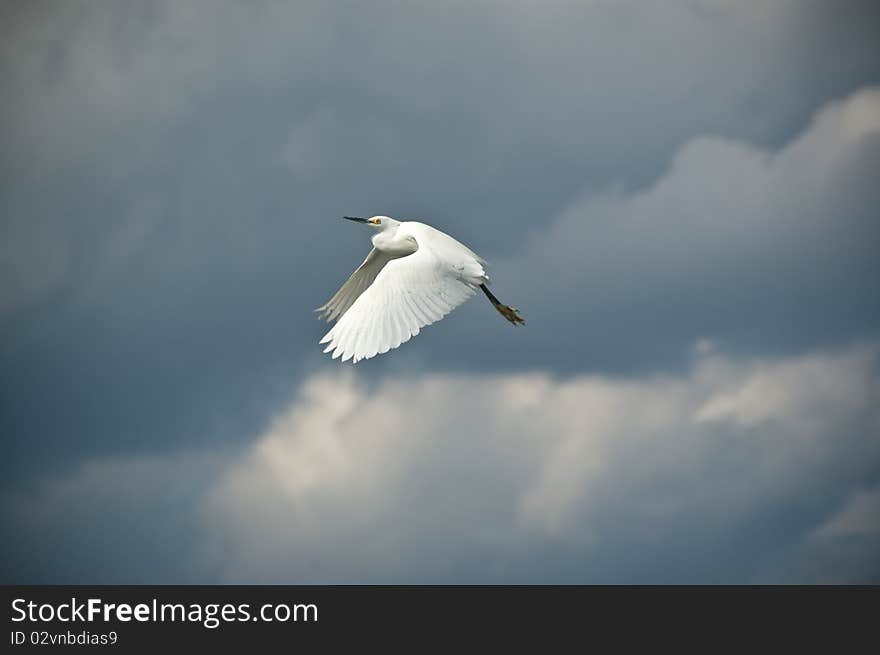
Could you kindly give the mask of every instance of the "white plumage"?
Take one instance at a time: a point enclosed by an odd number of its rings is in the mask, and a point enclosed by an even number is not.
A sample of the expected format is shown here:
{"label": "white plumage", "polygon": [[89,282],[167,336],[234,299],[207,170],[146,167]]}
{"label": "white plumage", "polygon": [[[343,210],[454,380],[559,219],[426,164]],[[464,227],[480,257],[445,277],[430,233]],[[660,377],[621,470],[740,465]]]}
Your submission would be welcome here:
{"label": "white plumage", "polygon": [[373,248],[364,261],[325,305],[317,310],[329,321],[338,320],[319,343],[327,345],[324,352],[332,352],[332,357],[357,362],[398,347],[419,333],[420,329],[441,319],[481,288],[499,312],[515,325],[524,322],[515,309],[501,304],[486,288],[487,278],[484,260],[464,245],[439,230],[418,222],[399,222],[384,215],[368,219],[345,217],[368,225],[378,231],[372,238]]}

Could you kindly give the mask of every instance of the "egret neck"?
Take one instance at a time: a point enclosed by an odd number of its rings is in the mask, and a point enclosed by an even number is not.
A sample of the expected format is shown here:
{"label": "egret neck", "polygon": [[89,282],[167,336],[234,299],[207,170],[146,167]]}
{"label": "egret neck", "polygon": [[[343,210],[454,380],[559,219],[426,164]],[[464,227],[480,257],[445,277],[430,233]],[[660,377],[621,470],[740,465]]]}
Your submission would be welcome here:
{"label": "egret neck", "polygon": [[371,239],[373,246],[380,251],[392,258],[398,258],[407,256],[414,253],[418,250],[418,243],[410,234],[398,234],[399,230],[400,222],[383,216],[383,220],[378,224],[370,224],[377,232]]}

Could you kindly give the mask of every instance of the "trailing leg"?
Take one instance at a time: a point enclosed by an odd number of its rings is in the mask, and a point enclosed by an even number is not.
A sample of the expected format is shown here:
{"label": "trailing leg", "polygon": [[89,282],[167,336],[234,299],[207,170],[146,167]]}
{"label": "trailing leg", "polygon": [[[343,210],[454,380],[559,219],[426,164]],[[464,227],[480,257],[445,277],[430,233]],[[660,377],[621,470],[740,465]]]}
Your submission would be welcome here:
{"label": "trailing leg", "polygon": [[525,323],[524,319],[519,315],[517,309],[503,304],[494,296],[483,283],[479,286],[497,311],[515,326],[519,324],[524,325]]}

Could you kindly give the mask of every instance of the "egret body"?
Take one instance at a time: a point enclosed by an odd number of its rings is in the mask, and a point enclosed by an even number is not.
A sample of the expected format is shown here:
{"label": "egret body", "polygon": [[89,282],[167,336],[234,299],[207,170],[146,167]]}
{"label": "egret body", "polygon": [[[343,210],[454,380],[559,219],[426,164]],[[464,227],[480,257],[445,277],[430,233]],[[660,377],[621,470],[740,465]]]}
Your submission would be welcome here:
{"label": "egret body", "polygon": [[371,239],[373,248],[362,263],[328,302],[316,310],[327,320],[337,322],[319,342],[327,345],[324,352],[332,352],[332,357],[355,363],[398,347],[419,333],[420,329],[441,319],[481,289],[498,312],[514,325],[525,324],[517,309],[501,304],[486,286],[489,280],[483,259],[452,237],[426,224],[412,221],[401,222],[386,216],[375,216],[371,218],[343,217],[367,226],[376,232]]}

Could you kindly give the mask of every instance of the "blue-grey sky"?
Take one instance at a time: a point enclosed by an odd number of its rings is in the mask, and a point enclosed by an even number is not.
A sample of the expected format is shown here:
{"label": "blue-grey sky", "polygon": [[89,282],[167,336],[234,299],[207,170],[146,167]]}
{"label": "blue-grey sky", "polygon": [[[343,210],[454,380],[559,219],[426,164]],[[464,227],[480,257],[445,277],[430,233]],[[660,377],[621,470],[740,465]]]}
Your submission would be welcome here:
{"label": "blue-grey sky", "polygon": [[[871,1],[721,0],[530,2],[6,2],[0,10],[0,387],[2,582],[880,582],[880,186],[880,12]],[[346,213],[424,220],[460,239],[488,260],[497,296],[521,309],[528,326],[514,330],[479,296],[396,351],[351,367],[322,355],[317,342],[327,328],[313,314],[370,250],[366,231],[338,219]]]}

